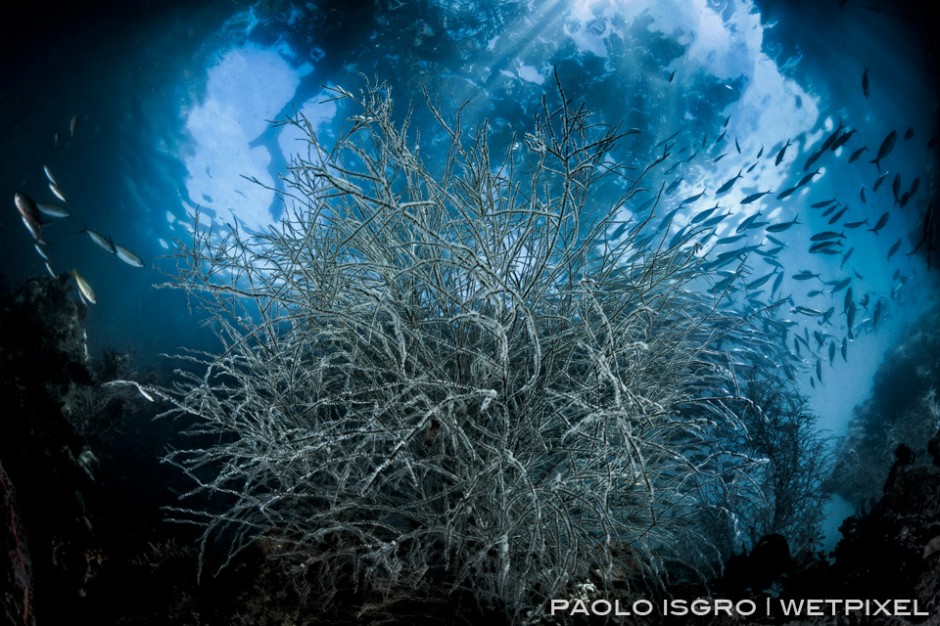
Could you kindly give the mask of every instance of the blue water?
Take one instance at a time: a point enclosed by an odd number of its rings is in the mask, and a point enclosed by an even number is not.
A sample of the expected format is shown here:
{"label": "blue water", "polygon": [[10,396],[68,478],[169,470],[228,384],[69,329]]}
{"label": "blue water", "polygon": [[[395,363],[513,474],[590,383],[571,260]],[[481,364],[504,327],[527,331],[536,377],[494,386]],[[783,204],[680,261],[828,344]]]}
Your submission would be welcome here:
{"label": "blue water", "polygon": [[[211,335],[179,291],[156,287],[173,279],[175,241],[189,241],[190,214],[197,208],[219,227],[237,220],[247,231],[261,231],[279,217],[282,207],[271,190],[247,181],[252,177],[274,189],[299,145],[296,131],[275,129],[269,122],[303,111],[326,140],[345,124],[345,112],[326,100],[325,84],[361,88],[363,75],[388,81],[401,111],[425,89],[452,104],[468,101],[464,121],[468,126],[488,120],[497,149],[528,128],[556,69],[568,97],[594,108],[601,119],[643,131],[625,141],[616,157],[642,166],[669,146],[672,156],[653,178],[656,184],[678,182],[660,210],[663,214],[704,189],[705,195],[676,214],[674,230],[714,203],[732,211],[718,236],[727,236],[756,211],[770,224],[799,219],[793,228],[776,236],[787,245],[774,256],[785,269],[776,297],[793,295],[779,317],[797,321],[793,334],[823,332],[824,345],[796,375],[825,431],[841,435],[854,406],[868,395],[873,373],[907,323],[936,300],[937,284],[923,254],[912,254],[933,192],[936,150],[926,144],[936,133],[936,65],[920,19],[898,3],[702,1],[409,2],[394,0],[346,7],[344,3],[236,2],[157,7],[128,5],[108,11],[21,15],[7,25],[0,103],[3,159],[0,187],[10,200],[1,215],[0,268],[11,284],[46,270],[12,205],[14,191],[28,192],[40,202],[52,201],[41,166],[48,165],[66,193],[71,216],[44,227],[48,253],[58,273],[76,268],[94,287],[99,299],[86,316],[91,353],[106,347],[131,350],[138,366],[158,366],[180,346],[212,346]],[[838,351],[831,365],[825,347],[848,336],[843,290],[832,293],[833,284],[848,276],[859,308],[845,360]],[[84,223],[143,257],[145,269],[133,268],[97,247],[81,230]],[[844,251],[854,246],[854,256],[809,254],[810,236],[825,230],[845,231]],[[828,151],[806,172],[804,162],[841,123],[857,132],[836,152]],[[879,165],[890,173],[876,193],[872,186],[879,172],[870,161],[890,131],[899,133],[896,147]],[[809,204],[834,197],[849,207],[836,225]],[[920,188],[904,208],[894,206],[892,181],[899,173],[902,193],[919,176]],[[798,306],[835,311],[828,325],[788,309]],[[800,191],[782,200],[776,195],[818,167],[820,173]],[[775,269],[754,254],[748,259],[755,279]],[[714,197],[721,184],[754,165],[725,195]],[[879,233],[868,231],[884,211],[891,217]],[[774,192],[746,206],[740,200],[761,190]],[[797,282],[790,277],[805,269],[822,278]],[[868,219],[868,225],[846,231],[843,223]],[[864,144],[869,149],[853,164],[848,156]],[[79,119],[74,139],[67,128],[74,114]],[[862,76],[868,68],[869,95],[863,93]],[[788,140],[790,144],[778,166],[774,160]],[[775,246],[755,233],[751,243]],[[896,241],[902,243],[889,261],[887,252]]]}

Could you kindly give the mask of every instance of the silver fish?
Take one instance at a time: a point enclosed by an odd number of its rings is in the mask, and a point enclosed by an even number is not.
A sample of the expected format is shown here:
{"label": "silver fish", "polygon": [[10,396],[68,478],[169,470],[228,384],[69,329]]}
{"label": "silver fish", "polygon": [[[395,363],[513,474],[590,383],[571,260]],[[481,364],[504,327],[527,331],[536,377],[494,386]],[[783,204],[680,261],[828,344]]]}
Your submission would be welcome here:
{"label": "silver fish", "polygon": [[97,245],[109,253],[113,254],[116,252],[115,247],[109,238],[108,238],[94,230],[84,227],[83,232],[87,233],[90,239]]}
{"label": "silver fish", "polygon": [[78,274],[77,270],[73,268],[71,273],[75,280],[78,287],[79,293],[81,298],[84,303],[93,305],[97,303],[96,296],[91,286],[82,276]]}
{"label": "silver fish", "polygon": [[126,263],[134,267],[143,268],[144,264],[141,258],[126,248],[114,243],[114,247],[117,257]]}
{"label": "silver fish", "polygon": [[47,165],[43,165],[43,170],[45,175],[49,182],[58,185],[58,184]]}
{"label": "silver fish", "polygon": [[63,208],[56,205],[48,204],[38,204],[37,207],[42,214],[49,217],[58,218],[70,217],[68,211]]}
{"label": "silver fish", "polygon": [[53,182],[49,182],[49,187],[53,194],[62,202],[67,204],[67,199],[59,185]]}

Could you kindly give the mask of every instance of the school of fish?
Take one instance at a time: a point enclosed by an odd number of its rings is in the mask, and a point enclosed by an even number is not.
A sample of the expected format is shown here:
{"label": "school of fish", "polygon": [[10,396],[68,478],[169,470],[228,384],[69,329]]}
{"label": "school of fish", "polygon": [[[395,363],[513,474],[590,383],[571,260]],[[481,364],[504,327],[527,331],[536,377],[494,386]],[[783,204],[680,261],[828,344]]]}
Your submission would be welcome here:
{"label": "school of fish", "polygon": [[[865,131],[841,122],[816,143],[804,134],[781,139],[765,153],[764,145],[733,175],[714,190],[690,181],[691,194],[671,199],[685,181],[679,166],[697,158],[714,163],[734,151],[744,157],[739,139],[728,142],[729,115],[711,140],[676,133],[655,145],[662,150],[663,180],[655,199],[630,208],[635,217],[649,209],[665,211],[657,230],[669,236],[668,246],[687,246],[698,253],[713,282],[703,287],[707,292],[745,310],[775,312],[766,318],[768,335],[780,337],[775,367],[782,367],[792,380],[804,369],[813,388],[823,383],[825,366],[834,367],[837,354],[847,363],[852,344],[861,333],[876,330],[909,278],[897,265],[889,288],[879,290],[866,285],[856,263],[876,250],[886,264],[899,255],[922,255],[930,268],[938,245],[937,221],[932,200],[919,197],[920,176],[907,183],[902,173],[890,170],[897,145],[915,140],[915,129],[892,130],[883,137],[866,137]],[[872,181],[859,189],[858,202],[838,196],[827,198],[814,197],[813,186],[840,161],[859,170],[862,179]],[[813,265],[832,268],[828,271],[788,271],[778,256],[787,247],[815,256],[833,258]],[[877,242],[892,219],[921,224],[915,237],[899,237],[891,244]],[[761,179],[747,177],[760,163],[791,181],[777,189],[760,188]],[[749,353],[752,359],[774,359],[756,346],[734,350]],[[867,99],[872,89],[870,69],[863,69],[862,92]],[[879,146],[870,161],[860,160],[869,143]],[[808,288],[786,293],[784,278]],[[742,191],[738,201],[723,202],[735,188]],[[811,223],[825,223],[823,229],[796,228]],[[610,233],[615,240],[625,230],[622,224]],[[926,144],[933,150],[940,144],[936,135]],[[889,193],[881,188],[887,179],[892,182]],[[772,219],[780,214],[794,216],[790,219]]]}
{"label": "school of fish", "polygon": [[[69,203],[62,187],[47,165],[43,165],[42,169],[50,192],[60,204],[38,203],[27,193],[19,191],[14,194],[14,203],[26,228],[34,242],[34,249],[42,260],[48,274],[56,278],[58,274],[49,255],[48,245],[43,238],[43,231],[52,221],[70,217],[70,212],[63,206]],[[125,263],[136,268],[144,268],[144,262],[139,256],[127,248],[113,242],[111,238],[85,226],[82,230],[98,247],[115,256]],[[97,297],[90,283],[74,267],[69,274],[74,279],[80,299],[85,305],[93,305],[97,303]],[[79,119],[77,115],[73,115],[70,121],[68,135],[70,141],[76,138]],[[53,139],[54,146],[59,146],[64,143],[61,132],[55,131]]]}

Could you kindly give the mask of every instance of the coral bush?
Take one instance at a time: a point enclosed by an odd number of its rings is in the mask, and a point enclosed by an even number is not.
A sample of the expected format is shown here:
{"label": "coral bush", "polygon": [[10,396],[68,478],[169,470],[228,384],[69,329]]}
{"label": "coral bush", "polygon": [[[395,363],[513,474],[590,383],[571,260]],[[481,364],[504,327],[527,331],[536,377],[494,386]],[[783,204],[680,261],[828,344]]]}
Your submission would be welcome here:
{"label": "coral bush", "polygon": [[[702,230],[670,232],[668,219],[657,229],[658,203],[647,213],[631,213],[636,197],[664,156],[637,170],[614,161],[611,150],[629,134],[598,122],[567,100],[561,87],[544,102],[532,129],[497,159],[488,145],[486,124],[470,132],[427,97],[437,128],[412,131],[410,111],[396,119],[386,87],[370,84],[358,94],[335,88],[335,98],[355,109],[350,128],[327,150],[303,116],[286,122],[305,132],[307,152],[293,162],[285,179],[285,218],[267,233],[251,236],[233,227],[221,236],[201,227],[178,255],[183,289],[212,316],[225,349],[218,354],[188,353],[181,356],[200,373],[181,374],[170,413],[191,420],[194,445],[166,457],[196,481],[176,517],[204,524],[203,545],[221,537],[233,555],[253,541],[315,581],[324,599],[354,587],[376,612],[412,588],[442,598],[468,598],[515,621],[589,580],[600,590],[625,589],[659,579],[671,562],[697,568],[718,556],[701,523],[703,513],[728,526],[731,498],[760,498],[750,474],[759,465],[725,436],[739,428],[738,410],[750,405],[738,388],[736,365],[721,347],[759,340],[759,315],[738,313],[699,287],[715,276],[692,241]],[[433,144],[442,156],[435,160],[422,156]]]}

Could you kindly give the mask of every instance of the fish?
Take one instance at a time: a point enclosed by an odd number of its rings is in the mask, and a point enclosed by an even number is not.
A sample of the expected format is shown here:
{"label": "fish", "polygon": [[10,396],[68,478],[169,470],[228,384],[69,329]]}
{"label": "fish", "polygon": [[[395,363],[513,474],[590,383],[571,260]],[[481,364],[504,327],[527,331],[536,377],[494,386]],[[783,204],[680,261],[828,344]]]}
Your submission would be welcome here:
{"label": "fish", "polygon": [[835,151],[842,146],[857,132],[855,128],[849,131],[842,134],[830,147],[830,151]]}
{"label": "fish", "polygon": [[708,218],[713,212],[719,208],[717,204],[714,207],[700,211],[690,220],[690,224],[696,224]]}
{"label": "fish", "polygon": [[[688,232],[692,225],[687,225],[679,230],[672,238],[669,243],[667,249],[671,249],[686,242],[694,233]],[[122,257],[122,259],[136,267],[143,267],[143,264],[138,257],[136,262],[132,262]],[[121,252],[119,249],[117,253],[120,258]]]}
{"label": "fish", "polygon": [[730,244],[735,243],[739,241],[747,236],[746,234],[739,234],[731,236],[725,237],[718,239],[715,243],[716,246],[721,245],[726,245]]}
{"label": "fish", "polygon": [[114,247],[117,257],[126,263],[134,267],[143,268],[144,264],[140,257],[121,245],[114,244]]}
{"label": "fish", "polygon": [[804,165],[803,171],[807,170],[826,152],[826,147],[824,147],[819,150],[813,153],[807,160]]}
{"label": "fish", "polygon": [[656,203],[657,198],[649,198],[636,208],[635,211],[636,213],[640,213],[644,212],[652,206],[655,201]]}
{"label": "fish", "polygon": [[903,136],[905,140],[909,140],[914,137],[915,132],[913,128],[909,126],[906,130]]}
{"label": "fish", "polygon": [[70,216],[67,210],[56,205],[46,204],[38,204],[37,206],[40,212],[47,217],[60,218],[65,218]]}
{"label": "fish", "polygon": [[771,232],[775,233],[782,232],[786,231],[794,225],[799,223],[796,217],[791,221],[769,225],[766,229],[767,232]]}
{"label": "fish", "polygon": [[848,222],[844,223],[843,227],[851,229],[854,229],[869,223],[867,217],[865,220]]}
{"label": "fish", "polygon": [[777,199],[784,199],[788,197],[798,190],[800,186],[794,186],[784,190],[777,195]]}
{"label": "fish", "polygon": [[776,294],[782,284],[782,281],[784,277],[784,272],[779,272],[774,282],[771,291],[772,294]]}
{"label": "fish", "polygon": [[676,74],[676,70],[673,70],[669,76],[667,80],[668,83],[672,83],[674,79]]}
{"label": "fish", "polygon": [[854,252],[855,249],[853,245],[846,253],[845,253],[840,264],[840,270],[844,267],[845,263],[849,260]]}
{"label": "fish", "polygon": [[741,149],[737,138],[735,138],[734,141],[736,149],[739,154],[741,154]]}
{"label": "fish", "polygon": [[707,291],[712,294],[717,294],[726,291],[731,285],[736,277],[736,276],[733,272],[731,275],[719,281],[714,285]]}
{"label": "fish", "polygon": [[842,243],[838,241],[824,241],[813,244],[808,251],[812,254],[818,253],[831,254],[839,253],[842,246]]}
{"label": "fish", "polygon": [[893,179],[892,184],[892,191],[893,193],[895,206],[899,205],[899,198],[901,185],[901,181],[900,174],[896,173]]}
{"label": "fish", "polygon": [[820,174],[820,170],[818,169],[806,175],[797,183],[796,187],[799,188],[804,186],[810,182],[814,177]]}
{"label": "fish", "polygon": [[49,188],[56,197],[63,203],[67,203],[67,199],[59,185],[53,182],[49,182]]}
{"label": "fish", "polygon": [[843,339],[840,350],[843,359],[847,364],[847,338],[843,338]]}
{"label": "fish", "polygon": [[752,165],[747,168],[746,173],[749,173],[759,164],[756,160]]}
{"label": "fish", "polygon": [[834,197],[828,200],[818,202],[811,204],[811,208],[817,209],[824,208],[833,203],[838,199]]}
{"label": "fish", "polygon": [[667,195],[671,194],[676,189],[683,179],[684,178],[680,176],[675,180],[665,189],[664,193]]}
{"label": "fish", "polygon": [[859,192],[859,196],[862,203],[866,203],[867,202],[866,198],[865,189],[864,185],[860,188]]}
{"label": "fish", "polygon": [[888,252],[887,256],[887,260],[890,260],[892,257],[898,250],[901,245],[902,241],[901,239],[898,239],[891,247]]}
{"label": "fish", "polygon": [[14,201],[23,223],[33,238],[35,243],[44,245],[45,243],[42,238],[42,231],[45,224],[39,211],[38,207],[31,197],[24,193],[20,192],[16,192],[14,196]]}
{"label": "fish", "polygon": [[112,254],[116,251],[114,246],[109,237],[107,237],[94,230],[84,227],[82,231],[86,233],[93,242],[107,252]]}
{"label": "fish", "polygon": [[819,151],[824,152],[831,147],[834,143],[841,135],[845,127],[843,121],[840,121],[838,126],[827,138],[823,143]]}
{"label": "fish", "polygon": [[659,147],[662,146],[666,144],[670,141],[675,138],[680,134],[681,130],[682,129],[678,130],[670,136],[656,144],[658,148]]}
{"label": "fish", "polygon": [[[773,258],[783,250],[783,246],[778,246],[770,249],[763,250],[759,248],[754,251],[756,255],[757,254],[763,257],[765,261],[769,262],[773,261]],[[782,267],[781,265],[777,264],[778,267]]]}
{"label": "fish", "polygon": [[813,235],[810,240],[816,242],[842,238],[846,237],[844,233],[838,233],[834,231],[825,231]]}
{"label": "fish", "polygon": [[877,192],[879,188],[883,182],[889,174],[889,172],[885,172],[877,178],[873,184],[873,192]]}
{"label": "fish", "polygon": [[655,232],[657,234],[661,233],[665,229],[670,226],[675,217],[679,213],[680,208],[676,208],[662,218]]}
{"label": "fish", "polygon": [[761,286],[777,275],[778,273],[777,271],[773,271],[768,274],[757,279],[745,285],[749,289],[755,289]]}
{"label": "fish", "polygon": [[853,163],[860,157],[862,153],[868,150],[867,144],[860,148],[856,149],[850,156],[848,160],[849,163]]}
{"label": "fish", "polygon": [[844,312],[847,312],[850,307],[854,306],[854,302],[853,291],[852,287],[849,287],[846,292],[844,299]]}
{"label": "fish", "polygon": [[681,202],[679,206],[684,206],[684,205],[693,203],[699,199],[705,194],[706,190],[704,188],[703,191],[697,194],[688,197]]}
{"label": "fish", "polygon": [[791,276],[794,280],[803,281],[808,280],[814,278],[819,278],[819,273],[813,273],[808,270],[804,270],[800,272]]}
{"label": "fish", "polygon": [[78,115],[76,114],[72,116],[70,121],[69,130],[71,138],[73,139],[76,137],[76,133],[78,125]]}
{"label": "fish", "polygon": [[775,166],[779,166],[785,155],[786,150],[791,144],[789,138],[785,144],[778,153],[775,160]]}
{"label": "fish", "polygon": [[625,221],[620,223],[609,237],[611,240],[615,240],[624,234],[629,222]]}
{"label": "fish", "polygon": [[45,241],[41,238],[42,236],[41,230],[42,226],[32,221],[21,215],[22,222],[33,238],[35,243],[41,244],[45,244]]}
{"label": "fish", "polygon": [[872,320],[872,327],[876,328],[884,312],[884,299],[878,298],[880,299],[876,302]]}
{"label": "fish", "polygon": [[869,75],[869,68],[865,67],[863,72],[862,79],[862,89],[864,97],[868,97],[870,92]]}
{"label": "fish", "polygon": [[707,228],[715,226],[724,220],[730,213],[725,213],[712,217],[701,224],[701,228]]}
{"label": "fish", "polygon": [[829,363],[831,367],[833,366],[836,349],[835,341],[830,341],[828,351]]}
{"label": "fish", "polygon": [[38,225],[42,225],[42,218],[38,206],[32,198],[26,194],[21,192],[14,193],[14,201],[17,208],[23,219],[31,221]]}
{"label": "fish", "polygon": [[743,167],[737,175],[733,177],[720,186],[715,193],[716,196],[726,193],[731,190],[736,181],[742,177],[743,173]]}
{"label": "fish", "polygon": [[764,150],[764,146],[762,144],[761,147],[755,158],[758,159],[760,159],[762,155]]}
{"label": "fish", "polygon": [[736,228],[736,233],[740,233],[750,228],[757,218],[761,216],[759,211],[743,220]]}
{"label": "fish", "polygon": [[893,149],[897,139],[897,132],[893,129],[884,139],[880,147],[876,158],[869,162],[874,163],[880,172],[880,163]]}
{"label": "fish", "polygon": [[43,165],[43,170],[46,177],[49,183],[58,184],[47,165]]}
{"label": "fish", "polygon": [[795,313],[800,313],[806,315],[821,317],[826,315],[826,313],[817,309],[800,305],[796,305],[791,311]]}
{"label": "fish", "polygon": [[718,255],[714,260],[709,262],[706,266],[709,269],[717,269],[740,258],[742,255],[746,255],[759,248],[759,245],[752,245],[750,246],[746,246],[733,250],[724,252]]}
{"label": "fish", "polygon": [[838,221],[844,214],[848,209],[848,205],[845,205],[841,210],[837,212],[828,220],[828,224],[832,225]]}
{"label": "fish", "polygon": [[889,212],[884,212],[877,222],[875,226],[867,230],[877,234],[886,224],[888,220],[889,216]]}
{"label": "fish", "polygon": [[90,284],[79,274],[75,268],[72,268],[71,273],[78,287],[80,297],[84,303],[93,305],[97,303],[96,295]]}
{"label": "fish", "polygon": [[759,192],[749,195],[742,200],[740,204],[744,205],[752,203],[764,196],[772,192],[770,191],[763,192]]}
{"label": "fish", "polygon": [[829,283],[832,287],[829,294],[834,294],[840,291],[848,286],[852,282],[852,277],[849,277],[838,281],[834,283]]}

